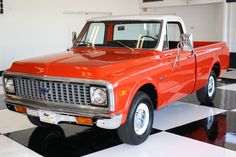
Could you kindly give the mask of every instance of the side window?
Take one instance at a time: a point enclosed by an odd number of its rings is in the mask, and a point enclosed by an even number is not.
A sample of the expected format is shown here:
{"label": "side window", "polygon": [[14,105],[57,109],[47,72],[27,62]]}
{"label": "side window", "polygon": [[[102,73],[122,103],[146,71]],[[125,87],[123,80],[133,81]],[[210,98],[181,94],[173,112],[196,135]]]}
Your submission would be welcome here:
{"label": "side window", "polygon": [[168,22],[167,25],[167,41],[165,42],[168,42],[169,49],[173,49],[177,48],[177,46],[180,40],[180,37],[183,32],[182,25],[178,22]]}

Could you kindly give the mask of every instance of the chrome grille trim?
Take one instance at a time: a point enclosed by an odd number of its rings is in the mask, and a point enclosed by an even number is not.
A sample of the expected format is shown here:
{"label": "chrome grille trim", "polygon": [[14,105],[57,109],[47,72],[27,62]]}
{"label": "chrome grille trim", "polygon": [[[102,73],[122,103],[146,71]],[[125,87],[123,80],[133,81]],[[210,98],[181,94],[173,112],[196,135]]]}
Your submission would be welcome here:
{"label": "chrome grille trim", "polygon": [[[16,96],[19,96],[25,98],[42,101],[58,103],[72,104],[83,105],[89,105],[91,104],[90,97],[90,85],[83,84],[77,83],[73,83],[54,81],[41,80],[35,79],[25,78],[21,78],[15,77],[14,79],[16,91]],[[45,89],[49,91],[49,93],[45,93],[45,94],[40,91],[44,89]]]}
{"label": "chrome grille trim", "polygon": [[[76,113],[82,110],[93,110],[105,112],[114,112],[115,110],[115,105],[114,90],[113,86],[110,82],[103,80],[98,80],[86,79],[76,78],[56,77],[41,75],[32,75],[23,73],[15,72],[11,72],[5,71],[3,74],[3,81],[5,77],[18,78],[25,78],[33,80],[35,79],[43,81],[47,81],[64,82],[70,82],[76,84],[80,84],[93,85],[97,85],[106,87],[108,92],[108,105],[106,108],[102,107],[98,107],[90,105],[77,105],[61,103],[55,103],[51,102],[48,103],[44,101],[41,101],[37,100],[37,102],[46,104],[47,105],[51,107],[55,105],[59,105],[65,109],[74,108]],[[79,91],[80,87],[74,89],[75,94],[77,99],[77,96],[79,100],[82,101],[82,99],[79,94],[77,95],[76,95]],[[27,98],[24,99],[23,97],[15,96],[11,94],[6,94],[6,96],[11,96],[18,99],[22,100],[27,100]],[[54,84],[58,86],[55,87],[56,91],[56,95],[59,96],[59,89],[58,84]],[[37,104],[35,100],[35,104],[31,104],[36,107]],[[34,86],[39,86],[39,85],[35,83]],[[4,84],[4,88],[5,90],[5,86]],[[89,92],[91,91],[86,91]],[[38,96],[40,95],[35,95]],[[58,110],[60,109],[59,107]]]}

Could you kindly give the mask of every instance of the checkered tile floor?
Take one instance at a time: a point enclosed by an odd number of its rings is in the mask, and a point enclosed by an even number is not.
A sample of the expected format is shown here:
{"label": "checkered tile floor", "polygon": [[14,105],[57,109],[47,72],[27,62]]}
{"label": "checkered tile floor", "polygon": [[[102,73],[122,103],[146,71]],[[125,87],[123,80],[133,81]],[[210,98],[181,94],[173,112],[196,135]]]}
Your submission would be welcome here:
{"label": "checkered tile floor", "polygon": [[[117,136],[116,131],[104,130],[96,128],[82,127],[64,124],[57,127],[42,129],[35,126],[28,122],[27,118],[23,115],[11,112],[6,109],[3,103],[3,90],[0,81],[0,157],[30,156],[31,157],[45,156],[60,157],[68,156],[72,157],[85,156],[91,157],[120,156],[155,157],[161,156],[170,157],[197,157],[201,156],[214,157],[236,157],[236,103],[236,78],[234,78],[236,72],[230,72],[226,78],[219,79],[218,84],[217,96],[213,104],[199,104],[196,98],[195,94],[191,95],[164,108],[155,112],[155,119],[152,134],[145,143],[138,146],[132,146],[122,143]],[[48,138],[56,134],[59,138]]]}

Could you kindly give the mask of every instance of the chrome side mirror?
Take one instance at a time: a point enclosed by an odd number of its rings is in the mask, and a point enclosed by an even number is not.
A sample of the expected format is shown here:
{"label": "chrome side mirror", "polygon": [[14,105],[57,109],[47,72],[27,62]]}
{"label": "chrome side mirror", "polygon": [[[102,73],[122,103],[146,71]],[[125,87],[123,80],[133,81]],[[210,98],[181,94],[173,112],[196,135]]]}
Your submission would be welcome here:
{"label": "chrome side mirror", "polygon": [[72,32],[72,43],[74,44],[76,42],[77,36],[77,32]]}
{"label": "chrome side mirror", "polygon": [[187,52],[192,51],[194,47],[193,44],[193,38],[192,34],[186,33],[185,33],[181,35],[180,39],[181,47],[182,51],[186,51]]}

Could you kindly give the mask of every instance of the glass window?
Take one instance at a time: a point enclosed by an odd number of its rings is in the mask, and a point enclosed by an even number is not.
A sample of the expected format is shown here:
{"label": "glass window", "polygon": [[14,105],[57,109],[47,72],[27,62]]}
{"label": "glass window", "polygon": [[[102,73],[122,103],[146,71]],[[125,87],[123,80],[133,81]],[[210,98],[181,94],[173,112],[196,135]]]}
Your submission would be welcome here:
{"label": "glass window", "polygon": [[89,27],[84,30],[81,35],[82,39],[78,41],[76,45],[79,46],[96,47],[94,46],[105,47],[123,47],[132,49],[135,48],[141,49],[142,48],[148,49],[152,49],[156,48],[159,41],[161,30],[162,22],[158,21],[152,22],[146,21],[148,22],[142,21],[107,21],[103,22],[93,22],[89,23]]}
{"label": "glass window", "polygon": [[105,24],[103,23],[91,23],[91,25],[90,25],[88,30],[84,36],[82,40],[82,43],[87,44],[103,44],[104,42],[105,26]]}
{"label": "glass window", "polygon": [[[142,36],[150,36],[154,38],[157,38],[159,34],[160,30],[160,26],[159,24],[151,23],[140,23],[134,24],[136,23],[131,23],[129,24],[119,24],[115,25],[114,32],[114,40],[136,40],[140,38]],[[149,39],[145,39],[147,40],[151,40],[150,37]]]}
{"label": "glass window", "polygon": [[[168,22],[167,25],[167,36],[166,40],[168,40],[168,44],[167,42],[164,42],[165,45],[164,46],[165,49],[174,49],[178,47],[177,46],[180,40],[180,37],[183,32],[181,24],[177,22]],[[166,44],[167,45],[168,45],[169,48],[167,48]]]}

